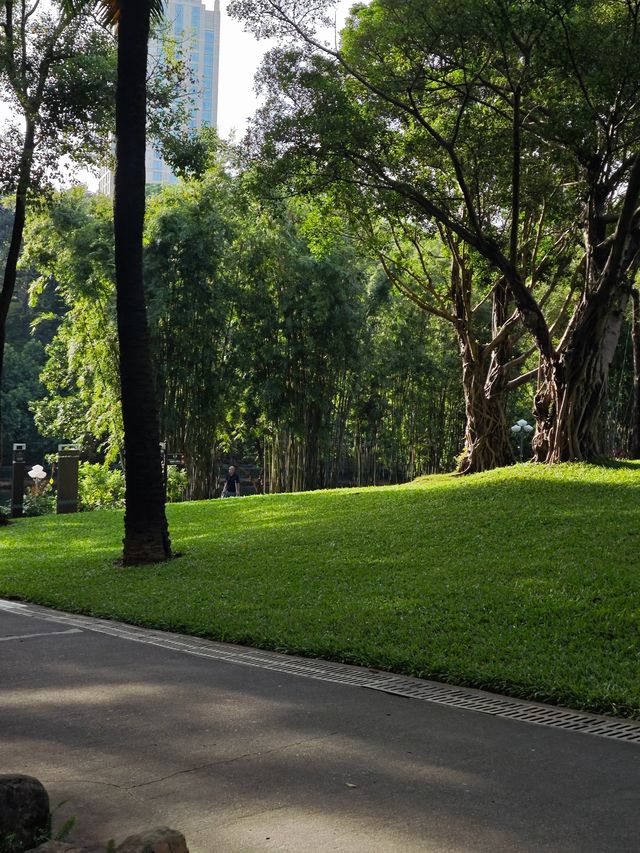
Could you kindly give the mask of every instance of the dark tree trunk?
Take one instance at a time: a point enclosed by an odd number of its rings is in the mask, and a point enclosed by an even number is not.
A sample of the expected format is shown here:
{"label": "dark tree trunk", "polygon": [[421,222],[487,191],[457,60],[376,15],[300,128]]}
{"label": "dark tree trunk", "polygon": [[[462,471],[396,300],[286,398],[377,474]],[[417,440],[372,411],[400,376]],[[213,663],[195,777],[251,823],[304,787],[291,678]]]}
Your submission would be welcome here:
{"label": "dark tree trunk", "polygon": [[494,340],[491,351],[481,345],[471,333],[472,315],[470,303],[471,286],[470,273],[460,256],[454,256],[451,271],[452,294],[458,323],[456,329],[461,357],[466,420],[465,429],[465,447],[457,469],[458,474],[471,474],[513,464],[514,460],[506,416],[507,378],[505,366],[509,359],[512,346],[507,336],[501,342],[494,337],[505,322],[509,297],[504,279],[497,283],[492,295],[492,333]]}
{"label": "dark tree trunk", "polygon": [[483,357],[475,358],[468,345],[461,342],[461,349],[463,364],[463,384],[466,418],[464,451],[457,468],[458,474],[471,474],[513,464],[514,459],[506,413],[506,378],[501,367],[492,359],[488,368]]}
{"label": "dark tree trunk", "polygon": [[640,293],[635,287],[632,291],[632,338],[633,360],[633,400],[630,457],[634,459],[640,458]]}
{"label": "dark tree trunk", "polygon": [[[27,194],[30,182],[35,145],[35,124],[29,120],[26,125],[22,153],[20,159],[18,181],[15,198],[15,208],[9,247],[7,255],[0,294],[0,385],[3,374],[4,358],[6,339],[6,325],[11,302],[15,289],[17,274],[17,266],[20,254],[26,217]],[[0,407],[0,425],[2,421],[2,412]],[[2,446],[0,442],[0,458],[2,453]],[[0,428],[0,440],[3,435]]]}
{"label": "dark tree trunk", "polygon": [[[640,195],[640,154],[634,158],[627,186],[612,234],[606,240],[604,192],[596,174],[592,175],[586,203],[585,228],[585,282],[583,298],[557,350],[551,346],[550,335],[541,336],[535,326],[525,320],[537,341],[540,352],[540,383],[533,406],[538,427],[533,442],[534,457],[537,462],[552,463],[597,459],[602,453],[600,434],[600,416],[606,392],[609,372],[618,342],[623,319],[631,292],[631,286],[640,258],[640,232],[636,208]],[[520,307],[520,281],[512,289]]]}
{"label": "dark tree trunk", "polygon": [[629,287],[619,286],[608,303],[594,298],[581,307],[579,317],[565,345],[554,359],[542,361],[542,381],[534,402],[534,412],[537,422],[537,428],[533,443],[535,461],[547,463],[594,460],[602,455],[600,432],[600,416],[606,393],[609,371],[617,345],[630,291]]}
{"label": "dark tree trunk", "polygon": [[165,512],[165,496],[160,457],[157,405],[154,391],[143,280],[143,234],[145,207],[146,83],[147,53],[150,22],[150,0],[121,0],[118,30],[118,75],[116,101],[116,160],[114,214],[116,283],[125,462],[126,501],[123,563],[129,565],[162,561],[172,555]]}

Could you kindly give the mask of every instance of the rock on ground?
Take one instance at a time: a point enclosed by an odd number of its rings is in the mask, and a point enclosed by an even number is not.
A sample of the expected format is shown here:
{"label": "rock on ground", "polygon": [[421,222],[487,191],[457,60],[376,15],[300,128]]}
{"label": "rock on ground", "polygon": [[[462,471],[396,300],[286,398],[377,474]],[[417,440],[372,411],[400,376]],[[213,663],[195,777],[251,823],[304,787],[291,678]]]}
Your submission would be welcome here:
{"label": "rock on ground", "polygon": [[139,834],[128,836],[116,849],[116,853],[189,853],[184,836],[178,831],[165,827],[159,827]]}
{"label": "rock on ground", "polygon": [[46,835],[49,819],[49,798],[44,786],[35,778],[19,774],[0,775],[0,837],[9,853],[13,849],[19,851],[32,849]]}

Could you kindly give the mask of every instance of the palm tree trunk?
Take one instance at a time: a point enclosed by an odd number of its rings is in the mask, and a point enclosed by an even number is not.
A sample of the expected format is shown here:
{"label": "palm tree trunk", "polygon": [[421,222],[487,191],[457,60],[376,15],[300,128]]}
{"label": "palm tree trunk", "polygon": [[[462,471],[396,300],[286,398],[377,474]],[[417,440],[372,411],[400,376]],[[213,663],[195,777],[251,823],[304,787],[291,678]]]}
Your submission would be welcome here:
{"label": "palm tree trunk", "polygon": [[165,512],[165,496],[160,457],[157,403],[154,391],[143,280],[143,233],[145,209],[146,83],[151,0],[121,0],[118,30],[118,75],[116,101],[116,159],[114,216],[116,283],[122,405],[124,429],[126,500],[123,564],[128,565],[162,561],[172,555]]}

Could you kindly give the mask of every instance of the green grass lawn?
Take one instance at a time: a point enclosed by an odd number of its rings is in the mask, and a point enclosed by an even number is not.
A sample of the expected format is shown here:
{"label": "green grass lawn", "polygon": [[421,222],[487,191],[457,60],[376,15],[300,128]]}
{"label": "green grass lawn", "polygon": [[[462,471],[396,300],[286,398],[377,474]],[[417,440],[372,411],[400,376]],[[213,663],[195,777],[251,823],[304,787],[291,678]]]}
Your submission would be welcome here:
{"label": "green grass lawn", "polygon": [[429,477],[405,486],[293,494],[173,505],[168,508],[173,545],[183,556],[166,564],[127,569],[115,567],[122,535],[122,513],[111,511],[22,520],[0,529],[0,594],[64,609],[266,648],[350,662],[572,706],[640,718],[640,464],[622,463],[614,467],[568,465],[549,468],[521,465],[467,478]]}

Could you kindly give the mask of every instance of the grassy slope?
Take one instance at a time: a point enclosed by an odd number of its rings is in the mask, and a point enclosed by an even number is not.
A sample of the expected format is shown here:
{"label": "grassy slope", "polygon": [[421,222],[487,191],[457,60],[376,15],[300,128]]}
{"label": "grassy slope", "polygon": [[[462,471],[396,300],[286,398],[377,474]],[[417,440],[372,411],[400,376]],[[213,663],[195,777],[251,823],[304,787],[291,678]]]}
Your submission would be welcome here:
{"label": "grassy slope", "polygon": [[430,477],[406,486],[297,494],[175,505],[169,508],[174,546],[185,555],[165,565],[130,569],[115,568],[123,519],[118,511],[22,520],[0,531],[0,593],[62,608],[226,640],[369,665],[460,684],[470,684],[522,696],[640,717],[640,464],[612,468],[571,465],[547,469],[518,466],[468,478]]}

